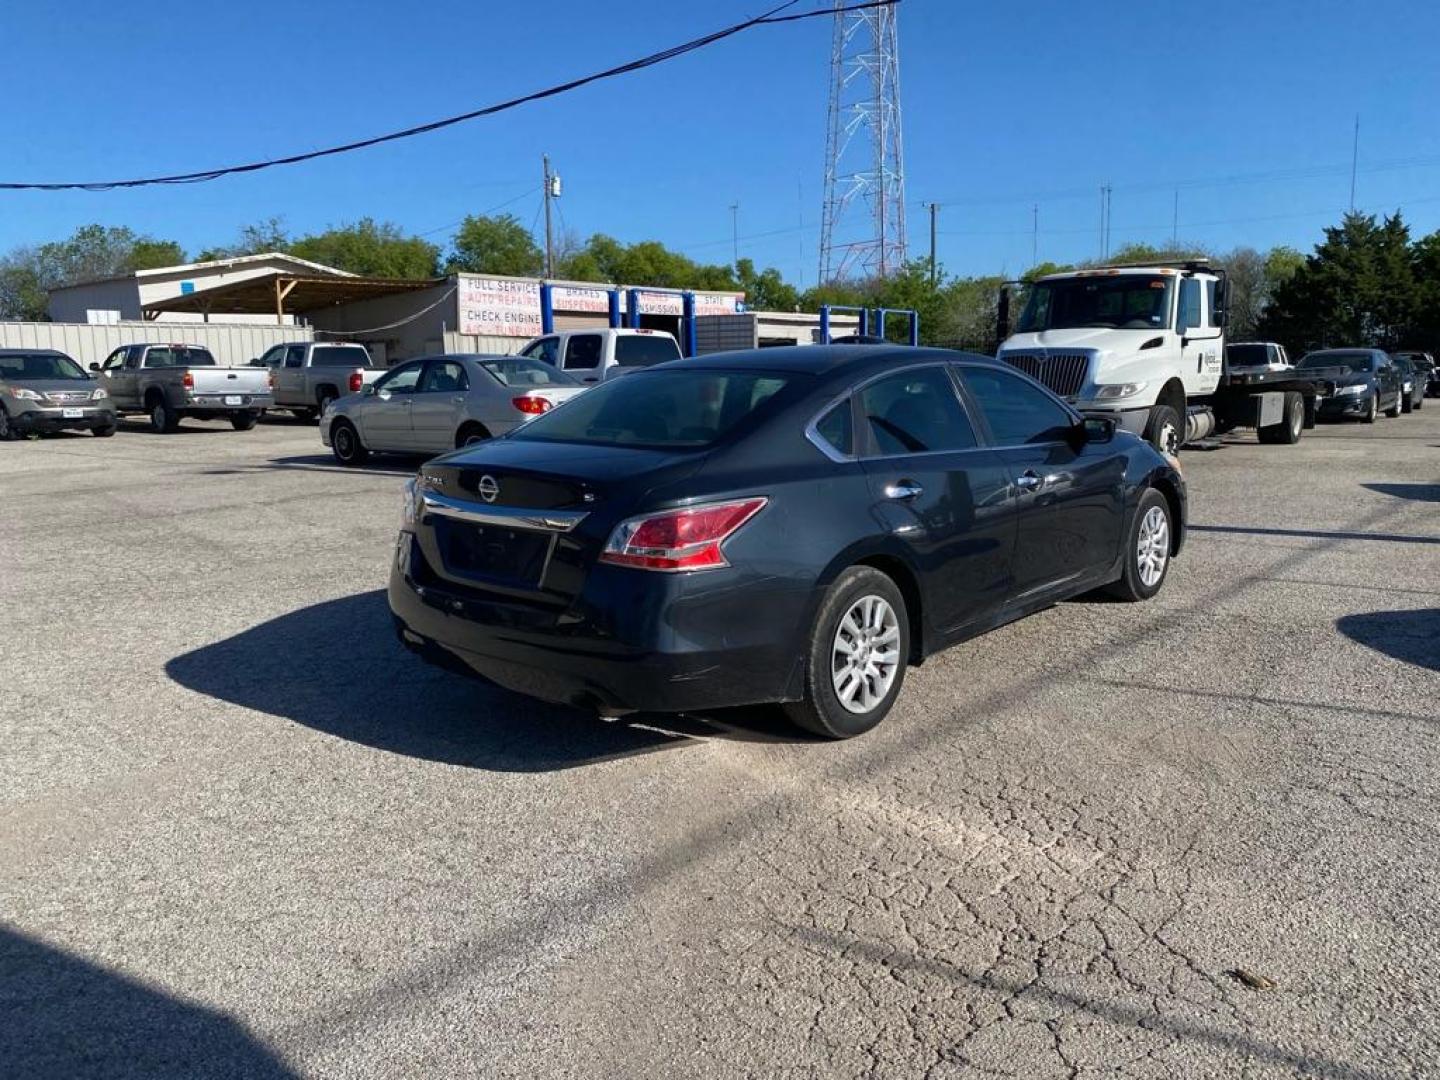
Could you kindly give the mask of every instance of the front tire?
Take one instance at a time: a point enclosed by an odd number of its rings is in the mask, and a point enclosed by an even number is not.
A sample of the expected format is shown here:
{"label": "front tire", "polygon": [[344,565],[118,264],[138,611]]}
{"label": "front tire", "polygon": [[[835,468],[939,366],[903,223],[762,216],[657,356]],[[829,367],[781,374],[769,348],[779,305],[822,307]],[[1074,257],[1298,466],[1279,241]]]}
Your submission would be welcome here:
{"label": "front tire", "polygon": [[331,445],[333,455],[340,464],[349,467],[357,467],[362,465],[369,459],[369,452],[363,445],[354,426],[348,420],[338,419],[333,422],[331,430]]}
{"label": "front tire", "polygon": [[1176,456],[1184,439],[1183,423],[1179,414],[1172,406],[1160,404],[1152,407],[1144,438],[1159,451]]}
{"label": "front tire", "polygon": [[851,738],[871,730],[885,718],[900,693],[910,652],[910,626],[904,597],[893,579],[871,566],[854,566],[843,572],[824,594],[807,645],[804,696],[800,702],[785,703],[784,709],[794,723],[812,733],[831,739]]}
{"label": "front tire", "polygon": [[113,422],[108,425],[91,428],[93,436],[101,438],[106,438],[114,436],[118,429],[118,424]]}
{"label": "front tire", "polygon": [[1403,413],[1410,413],[1414,407],[1413,398],[1411,394],[1402,394],[1402,398],[1401,405]]}
{"label": "front tire", "polygon": [[1122,575],[1107,590],[1113,595],[1128,602],[1148,600],[1159,592],[1168,573],[1174,529],[1170,504],[1160,491],[1150,487],[1142,496],[1127,534]]}
{"label": "front tire", "polygon": [[1378,405],[1378,392],[1371,396],[1368,409],[1362,420],[1365,424],[1374,424],[1377,419],[1379,410]]}
{"label": "front tire", "polygon": [[232,414],[230,420],[234,429],[238,431],[248,431],[255,427],[259,417],[259,414],[255,412],[243,412],[245,413]]}
{"label": "front tire", "polygon": [[180,418],[176,411],[169,407],[162,397],[155,400],[150,409],[149,418],[152,431],[156,433],[169,434],[176,432],[179,426]]}
{"label": "front tire", "polygon": [[1397,418],[1401,415],[1403,394],[1397,391],[1395,401],[1392,407],[1386,410],[1385,415],[1389,418]]}
{"label": "front tire", "polygon": [[15,428],[3,406],[0,406],[0,441],[17,441],[23,438],[23,434]]}

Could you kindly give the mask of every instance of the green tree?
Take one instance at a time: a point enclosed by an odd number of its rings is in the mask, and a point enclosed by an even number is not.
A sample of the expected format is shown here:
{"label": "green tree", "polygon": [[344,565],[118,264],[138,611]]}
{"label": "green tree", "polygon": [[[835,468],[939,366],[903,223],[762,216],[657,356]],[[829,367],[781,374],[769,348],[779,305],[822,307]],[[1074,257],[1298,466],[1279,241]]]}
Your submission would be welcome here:
{"label": "green tree", "polygon": [[126,261],[126,267],[130,270],[144,270],[184,264],[186,260],[185,252],[177,242],[157,240],[143,237],[136,240]]}
{"label": "green tree", "polygon": [[45,319],[49,290],[80,282],[118,276],[136,270],[183,263],[186,255],[178,243],[137,234],[129,228],[93,224],[80,227],[67,239],[13,250],[0,260],[0,317],[31,319]]}
{"label": "green tree", "polygon": [[1422,291],[1415,278],[1416,255],[1410,244],[1409,231],[1398,213],[1379,221],[1373,215],[1347,213],[1339,226],[1325,229],[1324,239],[1298,269],[1275,291],[1273,302],[1261,318],[1260,333],[1281,342],[1296,354],[1322,346],[1366,346],[1396,349],[1411,333],[1420,311]]}
{"label": "green tree", "polygon": [[779,271],[772,267],[757,273],[752,260],[744,257],[737,262],[735,275],[739,287],[746,293],[746,304],[751,310],[768,311],[795,311],[799,306],[800,298],[797,290],[785,281]]}
{"label": "green tree", "polygon": [[497,217],[467,216],[452,239],[453,250],[446,264],[446,270],[514,276],[536,276],[542,272],[545,256],[527,229],[513,215],[506,214]]}
{"label": "green tree", "polygon": [[290,254],[356,274],[399,279],[421,279],[435,276],[438,269],[439,248],[421,238],[405,235],[398,226],[388,222],[378,223],[367,217],[352,224],[333,226],[321,233],[305,236],[294,241],[288,248]]}
{"label": "green tree", "polygon": [[283,219],[275,216],[255,223],[243,226],[234,244],[204,249],[197,256],[197,261],[213,261],[271,252],[285,252],[289,250],[291,241],[283,225]]}
{"label": "green tree", "polygon": [[0,318],[33,321],[44,320],[47,316],[48,295],[37,269],[37,263],[33,249],[20,248],[0,259]]}

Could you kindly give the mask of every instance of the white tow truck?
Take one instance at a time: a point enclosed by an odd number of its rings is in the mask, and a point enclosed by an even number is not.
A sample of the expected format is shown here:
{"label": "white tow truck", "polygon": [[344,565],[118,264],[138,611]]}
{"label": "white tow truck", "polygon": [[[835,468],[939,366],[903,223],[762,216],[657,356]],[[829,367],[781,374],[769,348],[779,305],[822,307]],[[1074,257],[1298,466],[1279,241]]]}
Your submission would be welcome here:
{"label": "white tow truck", "polygon": [[[1037,379],[1084,414],[1110,418],[1165,451],[1175,454],[1181,445],[1240,427],[1256,427],[1261,443],[1294,443],[1314,422],[1317,381],[1286,371],[1231,371],[1226,364],[1225,335],[1227,284],[1224,272],[1201,259],[1184,263],[1111,266],[1048,275],[1030,283],[1012,282],[1000,294],[999,358]],[[1024,304],[1012,334],[1008,327],[1011,285],[1024,289]]]}

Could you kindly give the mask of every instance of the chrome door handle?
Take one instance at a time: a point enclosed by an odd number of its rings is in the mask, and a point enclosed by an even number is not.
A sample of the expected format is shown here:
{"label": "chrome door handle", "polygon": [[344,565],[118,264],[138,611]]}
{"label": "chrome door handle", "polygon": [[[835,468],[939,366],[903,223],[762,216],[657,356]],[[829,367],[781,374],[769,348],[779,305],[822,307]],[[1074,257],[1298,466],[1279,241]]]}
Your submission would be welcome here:
{"label": "chrome door handle", "polygon": [[901,480],[888,484],[884,489],[884,493],[887,498],[898,500],[908,500],[923,494],[923,487],[913,481],[907,480]]}
{"label": "chrome door handle", "polygon": [[458,404],[462,404],[466,401],[464,396],[455,396],[451,398],[452,403]]}
{"label": "chrome door handle", "polygon": [[1037,489],[1041,484],[1041,478],[1031,470],[1028,470],[1016,479],[1016,485],[1022,489],[1027,491]]}

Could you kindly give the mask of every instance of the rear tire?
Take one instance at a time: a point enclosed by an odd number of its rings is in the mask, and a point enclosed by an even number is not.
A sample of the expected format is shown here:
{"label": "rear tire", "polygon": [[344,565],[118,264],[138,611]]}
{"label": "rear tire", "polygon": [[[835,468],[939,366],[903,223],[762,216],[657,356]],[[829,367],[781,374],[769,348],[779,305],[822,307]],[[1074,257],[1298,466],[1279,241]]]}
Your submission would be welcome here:
{"label": "rear tire", "polygon": [[1184,439],[1184,428],[1182,419],[1176,410],[1168,405],[1160,404],[1152,407],[1145,433],[1146,440],[1159,451],[1176,456]]}
{"label": "rear tire", "polygon": [[1283,418],[1280,423],[1259,429],[1258,433],[1259,441],[1268,444],[1280,444],[1291,445],[1299,442],[1304,428],[1305,412],[1303,395],[1298,392],[1286,392],[1284,396]]}
{"label": "rear tire", "polygon": [[318,419],[319,410],[315,408],[296,408],[291,411],[293,416],[303,422],[313,422]]}
{"label": "rear tire", "polygon": [[824,594],[807,642],[804,699],[782,706],[791,720],[801,728],[826,738],[843,739],[863,734],[878,725],[889,712],[901,690],[910,653],[910,628],[904,597],[893,579],[871,566],[854,566],[843,572]]}
{"label": "rear tire", "polygon": [[1398,418],[1401,414],[1403,393],[1397,393],[1396,398],[1393,406],[1385,411],[1385,415],[1389,418]]}
{"label": "rear tire", "polygon": [[176,432],[179,426],[180,418],[176,411],[169,407],[163,398],[157,398],[151,405],[149,414],[150,424],[153,432],[157,433],[168,434]]}
{"label": "rear tire", "polygon": [[327,389],[321,391],[317,401],[317,407],[314,411],[315,417],[324,416],[338,396],[331,390]]}
{"label": "rear tire", "polygon": [[1106,588],[1108,593],[1128,602],[1148,600],[1159,592],[1168,573],[1174,532],[1171,508],[1168,501],[1160,491],[1150,487],[1142,496],[1126,535],[1123,569],[1120,578]]}
{"label": "rear tire", "polygon": [[248,431],[255,427],[260,414],[253,412],[243,412],[245,413],[232,414],[230,420],[234,429],[238,431]]}
{"label": "rear tire", "polygon": [[338,419],[333,422],[331,430],[331,445],[333,455],[340,464],[349,467],[357,467],[363,465],[369,458],[369,452],[363,445],[354,426],[348,420]]}
{"label": "rear tire", "polygon": [[473,422],[464,424],[457,433],[455,441],[456,449],[489,440],[492,435],[481,425]]}

